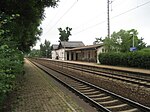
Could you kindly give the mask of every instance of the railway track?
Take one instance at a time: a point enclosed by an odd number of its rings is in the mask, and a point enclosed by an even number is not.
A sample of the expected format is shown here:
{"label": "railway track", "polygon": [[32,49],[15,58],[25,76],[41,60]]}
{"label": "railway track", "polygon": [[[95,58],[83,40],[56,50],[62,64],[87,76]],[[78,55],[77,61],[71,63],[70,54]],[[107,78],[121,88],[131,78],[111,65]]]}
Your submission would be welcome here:
{"label": "railway track", "polygon": [[110,73],[109,71],[109,73],[105,71],[99,70],[101,69],[96,69],[90,68],[87,66],[73,65],[69,64],[71,65],[66,65],[62,67],[68,68],[74,70],[82,71],[85,72],[93,74],[102,76],[118,80],[124,81],[128,83],[137,84],[140,86],[144,86],[145,87],[150,88],[150,79],[141,78],[140,76],[140,78],[135,76],[129,75],[124,75],[117,73]]}
{"label": "railway track", "polygon": [[[66,86],[73,91],[79,95],[95,107],[100,111],[109,112],[145,112],[149,112],[150,110],[150,108],[142,105],[136,102],[132,101],[128,99],[118,95],[106,90],[96,86],[90,83],[84,81],[80,79],[74,77],[70,75],[67,75],[63,69],[57,69],[57,67],[55,66],[48,66],[46,67],[43,62],[41,66],[40,64],[34,62],[34,64],[35,64],[49,74],[51,74],[51,76]],[[50,71],[51,68],[53,71],[54,72],[59,72],[59,74],[52,75]]]}
{"label": "railway track", "polygon": [[[128,71],[120,72],[113,70],[104,70],[96,67],[85,65],[70,63],[63,62],[51,61],[53,63],[49,63],[55,65],[53,66],[58,66],[64,68],[73,70],[80,71],[87,73],[92,73],[90,74],[98,75],[109,78],[117,80],[123,81],[127,83],[136,84],[140,86],[143,86],[147,88],[150,88],[150,77],[146,74],[141,74],[129,72]],[[146,77],[143,77],[144,76]]]}

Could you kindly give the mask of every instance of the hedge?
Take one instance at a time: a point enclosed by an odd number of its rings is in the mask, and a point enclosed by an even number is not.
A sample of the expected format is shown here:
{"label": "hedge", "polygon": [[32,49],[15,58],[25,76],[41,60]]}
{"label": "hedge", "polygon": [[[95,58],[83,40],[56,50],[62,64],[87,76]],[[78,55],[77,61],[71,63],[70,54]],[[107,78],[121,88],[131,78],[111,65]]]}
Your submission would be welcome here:
{"label": "hedge", "polygon": [[108,65],[119,66],[134,67],[149,69],[150,69],[150,52],[136,51],[135,52],[119,53],[109,52],[111,53],[100,53],[99,56],[99,62],[102,64]]}

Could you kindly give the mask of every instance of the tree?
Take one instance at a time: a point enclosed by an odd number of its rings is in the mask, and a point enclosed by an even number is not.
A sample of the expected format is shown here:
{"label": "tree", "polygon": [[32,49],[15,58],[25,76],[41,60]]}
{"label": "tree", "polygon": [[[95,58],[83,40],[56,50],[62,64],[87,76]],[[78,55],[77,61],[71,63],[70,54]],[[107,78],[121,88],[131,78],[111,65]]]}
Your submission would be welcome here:
{"label": "tree", "polygon": [[48,41],[46,39],[43,45],[41,42],[40,47],[40,53],[42,57],[51,58],[51,45],[49,44],[52,44]]}
{"label": "tree", "polygon": [[34,49],[32,49],[28,55],[30,57],[41,57],[40,52],[40,50]]}
{"label": "tree", "polygon": [[44,8],[47,7],[51,6],[52,7],[56,6],[56,4],[58,0],[0,0],[0,107],[3,103],[2,102],[4,101],[6,96],[15,88],[15,84],[16,84],[15,80],[19,78],[16,78],[23,73],[23,68],[24,56],[23,52],[28,52],[30,49],[36,42],[40,35],[42,30],[39,26],[41,22],[44,18]]}
{"label": "tree", "polygon": [[103,43],[103,41],[102,37],[98,38],[94,38],[97,40],[93,41],[97,44]]}
{"label": "tree", "polygon": [[71,32],[72,28],[66,27],[65,31],[64,29],[63,31],[62,28],[58,28],[58,29],[60,33],[59,32],[60,38],[59,36],[60,41],[68,41],[69,39],[70,34],[71,36]]}
{"label": "tree", "polygon": [[[10,22],[7,22],[3,27],[6,31],[10,31],[8,32],[5,32],[5,35],[3,35],[3,39],[8,40],[15,43],[17,49],[18,49],[24,52],[28,52],[30,49],[30,47],[34,46],[39,37],[43,29],[39,28],[41,22],[44,18],[44,8],[47,7],[53,7],[57,6],[57,4],[58,0],[26,0],[22,2],[21,0],[16,1],[10,0],[0,0],[0,23],[1,21],[5,21],[7,20],[6,17],[9,18],[10,18],[14,15],[20,15],[18,16]],[[2,28],[1,26],[0,24],[0,28]],[[9,32],[9,36],[8,35]],[[4,42],[6,42],[5,40]]]}
{"label": "tree", "polygon": [[112,33],[111,38],[106,37],[103,41],[105,46],[108,51],[127,52],[129,51],[132,46],[133,48],[133,37],[134,39],[134,46],[139,50],[145,47],[146,45],[146,43],[144,43],[142,37],[140,40],[137,35],[138,35],[138,34],[137,30],[133,29],[130,30],[121,30],[118,32],[113,32],[113,35]]}

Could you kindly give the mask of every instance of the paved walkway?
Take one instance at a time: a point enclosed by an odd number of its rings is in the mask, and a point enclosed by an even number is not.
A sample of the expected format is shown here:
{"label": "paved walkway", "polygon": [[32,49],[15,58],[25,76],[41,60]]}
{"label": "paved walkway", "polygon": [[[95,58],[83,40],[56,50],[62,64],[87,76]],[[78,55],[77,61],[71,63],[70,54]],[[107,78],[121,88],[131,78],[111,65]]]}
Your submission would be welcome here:
{"label": "paved walkway", "polygon": [[71,97],[68,96],[63,93],[57,86],[53,84],[51,80],[48,78],[49,76],[39,69],[32,64],[32,63],[25,59],[25,69],[26,73],[25,73],[21,88],[18,90],[19,94],[19,95],[16,100],[17,100],[16,104],[13,105],[13,112],[83,112],[83,111],[76,103],[72,101]]}

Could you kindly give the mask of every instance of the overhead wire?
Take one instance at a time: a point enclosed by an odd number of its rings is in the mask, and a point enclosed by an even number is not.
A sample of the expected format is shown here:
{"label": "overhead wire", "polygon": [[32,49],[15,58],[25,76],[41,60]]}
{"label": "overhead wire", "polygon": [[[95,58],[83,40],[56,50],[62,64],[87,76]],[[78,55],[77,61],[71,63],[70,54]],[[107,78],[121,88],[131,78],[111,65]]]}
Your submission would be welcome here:
{"label": "overhead wire", "polygon": [[[92,18],[81,25],[74,28],[75,29],[79,28],[88,23],[92,21],[93,21],[101,16],[101,15],[106,13],[108,11],[105,11],[101,13],[100,14],[93,18]],[[116,0],[112,0],[110,4],[114,3]],[[99,23],[97,23],[98,25],[103,23],[103,21]],[[96,25],[92,25],[92,26],[89,27],[91,28],[95,26]]]}
{"label": "overhead wire", "polygon": [[[53,29],[64,16],[70,11],[77,2],[75,1],[69,9],[60,17],[57,21],[50,29],[51,30],[49,30],[45,33],[43,34],[45,35]],[[91,21],[99,17],[100,15],[97,16],[91,19],[85,23],[82,24],[90,23],[88,22]],[[82,25],[79,26],[73,29],[76,29],[80,27]],[[117,0],[112,0],[112,2],[116,1]],[[54,16],[55,18],[58,13],[57,11],[57,14]],[[102,21],[101,23],[97,23],[99,24],[103,23]],[[106,12],[102,12],[102,14],[104,13]],[[92,27],[94,26],[89,26]],[[66,1],[67,1],[68,0],[66,0]],[[77,1],[78,1],[79,0],[77,0]],[[59,11],[60,11],[60,10],[59,9]],[[53,19],[54,19],[54,18],[53,17]]]}
{"label": "overhead wire", "polygon": [[150,3],[150,1],[147,2],[140,5],[137,5],[137,6],[126,11],[115,16],[110,19],[113,19],[117,17],[127,13],[132,11],[145,5],[149,3]]}
{"label": "overhead wire", "polygon": [[[59,9],[53,17],[47,24],[50,24],[53,20],[55,20],[56,17],[60,11],[64,6],[66,4],[67,0],[65,0],[65,1],[62,5],[60,9],[59,7]],[[48,25],[44,28],[47,29],[48,27]]]}
{"label": "overhead wire", "polygon": [[[105,11],[101,13],[95,17],[92,18],[81,25],[74,28],[75,29],[80,28],[78,27],[83,27],[81,26],[92,21],[100,17],[101,15],[106,13],[108,11]],[[111,0],[110,4],[115,2],[117,0]]]}
{"label": "overhead wire", "polygon": [[67,11],[60,17],[50,29],[50,30],[47,31],[44,35],[45,35],[53,29],[64,16],[74,7],[77,2],[76,0],[71,6],[72,7],[69,7]]}
{"label": "overhead wire", "polygon": [[[150,3],[150,1],[146,2],[142,4],[128,10],[117,15],[112,17],[112,18],[109,19],[113,19],[120,16],[132,11],[136,9],[141,7]],[[105,21],[102,21],[96,24],[90,26],[80,31],[75,33],[74,35],[78,34],[87,30],[96,26],[104,23],[108,21],[107,20],[103,20]]]}

